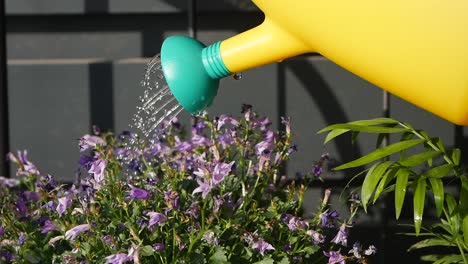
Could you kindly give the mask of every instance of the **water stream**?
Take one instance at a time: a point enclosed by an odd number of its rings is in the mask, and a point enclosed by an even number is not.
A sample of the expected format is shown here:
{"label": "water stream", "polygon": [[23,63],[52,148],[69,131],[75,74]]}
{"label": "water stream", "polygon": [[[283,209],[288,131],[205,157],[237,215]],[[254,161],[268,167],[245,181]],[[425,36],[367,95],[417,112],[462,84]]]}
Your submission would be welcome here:
{"label": "water stream", "polygon": [[160,55],[158,54],[149,62],[142,83],[143,93],[139,100],[139,104],[137,107],[137,112],[134,114],[131,126],[139,130],[144,137],[151,138],[155,137],[158,126],[165,121],[169,122],[179,114],[184,109],[177,101],[171,92],[166,82],[162,71]]}

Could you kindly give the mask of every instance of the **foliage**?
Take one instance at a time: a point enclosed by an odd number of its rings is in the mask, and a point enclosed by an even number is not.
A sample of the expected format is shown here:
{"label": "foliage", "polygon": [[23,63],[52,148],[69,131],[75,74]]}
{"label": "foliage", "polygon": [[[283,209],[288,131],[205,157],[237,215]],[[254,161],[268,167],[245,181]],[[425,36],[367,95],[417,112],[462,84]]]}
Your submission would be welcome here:
{"label": "foliage", "polygon": [[[410,125],[390,118],[378,118],[370,120],[364,120],[341,124],[332,125],[322,129],[319,133],[328,132],[324,142],[328,142],[338,136],[348,132],[353,133],[353,141],[361,132],[378,134],[376,150],[362,157],[334,168],[336,170],[340,170],[363,166],[367,166],[361,189],[361,199],[364,209],[375,202],[386,193],[393,192],[395,201],[395,210],[396,220],[400,217],[407,193],[412,192],[415,235],[425,236],[429,237],[412,246],[409,250],[433,247],[446,247],[456,249],[460,254],[442,255],[432,255],[423,257],[424,260],[431,261],[435,263],[467,263],[468,253],[468,174],[466,170],[460,163],[461,151],[456,148],[447,150],[440,138],[432,138],[424,131],[416,129]],[[440,222],[428,228],[422,228],[423,214],[426,201],[432,195]],[[400,141],[386,146],[381,146],[382,140],[389,134],[400,135]],[[459,194],[458,199],[447,192],[447,183],[455,183],[459,188]],[[423,146],[422,151],[414,148],[418,146]],[[443,164],[434,161],[443,160]],[[397,157],[391,156],[398,153]]]}
{"label": "foliage", "polygon": [[350,218],[343,219],[327,205],[331,190],[326,190],[321,205],[311,216],[306,216],[302,207],[306,190],[310,183],[319,180],[328,156],[324,155],[305,176],[291,180],[282,174],[285,163],[296,148],[291,142],[290,119],[283,119],[284,131],[273,131],[267,118],[259,118],[249,106],[245,106],[240,120],[224,115],[212,120],[206,116],[194,118],[191,133],[187,133],[176,120],[167,123],[154,140],[140,139],[135,133],[125,132],[118,136],[108,133],[82,136],[79,143],[82,154],[76,182],[71,185],[59,185],[52,176],[42,173],[27,159],[26,152],[10,153],[8,158],[18,165],[17,177],[9,179],[0,177],[0,263],[217,263],[326,263],[363,262],[376,251],[374,247],[362,248],[357,242],[348,250],[348,232],[361,205],[354,195],[350,201]]}

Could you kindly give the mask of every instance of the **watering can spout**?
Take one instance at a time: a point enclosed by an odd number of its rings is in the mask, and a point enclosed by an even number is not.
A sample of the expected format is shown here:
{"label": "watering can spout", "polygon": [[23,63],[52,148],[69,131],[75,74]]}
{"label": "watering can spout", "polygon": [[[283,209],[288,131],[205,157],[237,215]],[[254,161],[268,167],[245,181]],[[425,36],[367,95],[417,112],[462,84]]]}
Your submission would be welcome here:
{"label": "watering can spout", "polygon": [[[211,103],[218,88],[218,79],[249,69],[306,53],[315,52],[320,54],[360,77],[389,92],[440,117],[459,125],[468,126],[468,15],[468,1],[413,0],[386,0],[380,1],[370,0],[350,1],[332,0],[322,1],[300,0],[252,0],[265,14],[265,21],[258,26],[247,31],[207,47],[194,40],[188,41],[186,37],[181,37],[179,41],[172,37],[164,41],[161,53],[162,68],[169,86],[176,97],[190,113],[198,112]],[[186,43],[183,45],[174,45],[170,43]],[[180,81],[181,77],[191,81]]]}
{"label": "watering can spout", "polygon": [[275,62],[279,62],[285,59],[306,53],[312,52],[312,48],[290,33],[279,26],[272,20],[266,17],[263,23],[254,28],[222,41],[220,49],[222,58],[227,68],[234,72],[239,72],[256,67]]}

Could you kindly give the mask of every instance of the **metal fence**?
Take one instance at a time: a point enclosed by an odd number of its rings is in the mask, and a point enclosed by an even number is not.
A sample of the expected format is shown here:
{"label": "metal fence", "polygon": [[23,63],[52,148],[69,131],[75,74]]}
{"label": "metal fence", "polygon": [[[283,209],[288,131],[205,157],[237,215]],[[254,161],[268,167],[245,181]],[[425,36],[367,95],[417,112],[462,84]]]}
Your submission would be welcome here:
{"label": "metal fence", "polygon": [[[148,58],[158,53],[164,37],[175,34],[195,35],[207,45],[258,25],[264,17],[250,1],[222,0],[189,1],[181,0],[6,0],[6,17],[1,15],[0,26],[0,62],[5,63],[8,57],[7,73],[0,63],[0,150],[3,156],[8,150],[28,149],[31,159],[42,172],[51,174],[64,181],[72,181],[79,156],[77,138],[91,131],[92,124],[118,132],[127,129],[141,91],[139,85]],[[313,54],[298,57],[247,71],[241,80],[226,79],[222,81],[218,97],[208,112],[214,116],[222,113],[239,114],[242,103],[251,103],[258,112],[269,117],[277,127],[281,116],[290,116],[293,122],[294,140],[300,149],[288,165],[287,175],[310,170],[314,161],[324,152],[328,152],[338,161],[348,161],[373,149],[374,140],[363,140],[353,147],[348,138],[339,139],[327,146],[323,146],[323,136],[314,133],[328,124],[386,116],[409,122],[435,136],[441,136],[448,147],[456,146],[467,149],[468,129],[451,124],[384,92],[319,55]],[[388,202],[374,208],[359,224],[362,231],[356,235],[376,242],[377,246],[385,249],[379,256],[378,264],[400,259],[411,240],[398,241],[394,234],[395,226],[392,204]],[[343,173],[327,174],[325,184],[308,192],[309,206],[313,208],[320,197],[322,187],[333,187],[337,196],[351,175]],[[2,159],[0,174],[6,175],[8,170]],[[412,213],[406,212],[403,217],[410,220]],[[188,115],[180,117],[188,124]],[[6,27],[6,42],[2,38]],[[416,263],[409,255],[407,260]]]}

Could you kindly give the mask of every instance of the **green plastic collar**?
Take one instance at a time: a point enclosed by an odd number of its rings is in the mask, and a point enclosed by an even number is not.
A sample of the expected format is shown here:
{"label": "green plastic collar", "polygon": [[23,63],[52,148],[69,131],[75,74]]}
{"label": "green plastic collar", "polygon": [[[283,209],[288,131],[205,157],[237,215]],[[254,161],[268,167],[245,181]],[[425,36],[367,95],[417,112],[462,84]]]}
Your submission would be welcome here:
{"label": "green plastic collar", "polygon": [[207,47],[202,43],[192,38],[184,36],[174,36],[166,39],[163,43],[161,50],[161,61],[163,73],[167,83],[174,96],[183,107],[191,114],[197,114],[212,104],[215,95],[216,96],[219,84],[219,79],[231,75],[231,74],[222,61],[219,47],[221,42],[219,42]]}

